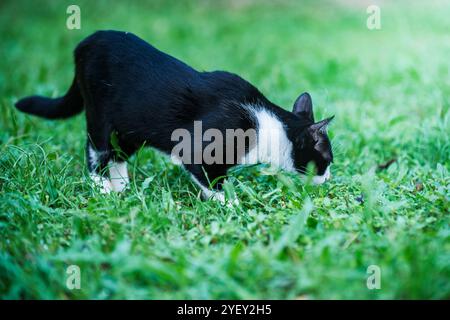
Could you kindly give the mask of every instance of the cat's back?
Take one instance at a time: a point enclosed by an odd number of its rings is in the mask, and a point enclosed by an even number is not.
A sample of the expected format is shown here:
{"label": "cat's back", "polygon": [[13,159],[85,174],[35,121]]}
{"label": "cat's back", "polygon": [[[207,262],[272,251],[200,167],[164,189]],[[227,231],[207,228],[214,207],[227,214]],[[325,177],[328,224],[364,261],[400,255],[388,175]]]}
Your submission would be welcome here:
{"label": "cat's back", "polygon": [[133,34],[128,32],[109,30],[100,30],[102,31],[97,31],[87,37],[79,43],[75,50],[75,58],[86,58],[86,55],[90,55],[95,56],[95,55],[102,56],[110,55],[118,57],[140,53],[150,54],[155,57],[160,56],[161,52],[145,41]]}
{"label": "cat's back", "polygon": [[112,30],[98,31],[87,37],[79,43],[75,50],[75,60],[77,64],[92,64],[114,68],[127,73],[138,73],[161,72],[168,74],[173,72],[182,73],[186,76],[191,75],[196,75],[197,71],[181,61],[159,50],[147,42],[132,33]]}
{"label": "cat's back", "polygon": [[236,74],[226,71],[216,70],[218,71],[204,72],[201,74],[200,89],[206,96],[209,93],[215,95],[218,100],[232,100],[250,104],[259,101],[266,103],[268,103],[268,101],[260,91],[248,81]]}

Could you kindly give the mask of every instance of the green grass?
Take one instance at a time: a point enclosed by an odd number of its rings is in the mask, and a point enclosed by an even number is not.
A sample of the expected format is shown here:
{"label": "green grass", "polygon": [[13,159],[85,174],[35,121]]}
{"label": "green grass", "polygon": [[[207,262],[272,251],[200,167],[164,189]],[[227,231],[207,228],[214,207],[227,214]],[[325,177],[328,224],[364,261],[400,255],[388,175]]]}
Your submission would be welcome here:
{"label": "green grass", "polygon": [[[81,0],[82,30],[66,30],[66,7],[74,1],[1,1],[0,15],[0,298],[83,299],[154,298],[339,298],[379,299],[384,298],[450,298],[449,158],[450,52],[450,6],[440,3],[422,5],[403,2],[382,5],[382,30],[370,31],[366,28],[366,7],[356,1],[256,2],[224,1],[156,2],[152,4]],[[186,173],[153,150],[147,148],[131,159],[132,189],[123,194],[101,195],[89,185],[84,160],[85,126],[83,115],[66,121],[48,121],[21,114],[12,107],[17,99],[28,94],[62,95],[73,78],[72,50],[80,40],[97,29],[128,30],[201,70],[221,69],[236,72],[256,85],[271,100],[289,110],[298,93],[309,90],[315,102],[316,118],[337,115],[330,130],[335,152],[332,182],[318,187],[305,184],[297,177],[260,168],[244,168],[234,171],[226,188],[239,197],[241,204],[237,209],[199,200],[199,192]],[[66,268],[73,263],[81,267],[81,291],[66,288]],[[381,270],[381,290],[367,290],[367,266],[378,265]],[[387,170],[376,170],[377,166],[395,157],[396,161]]]}

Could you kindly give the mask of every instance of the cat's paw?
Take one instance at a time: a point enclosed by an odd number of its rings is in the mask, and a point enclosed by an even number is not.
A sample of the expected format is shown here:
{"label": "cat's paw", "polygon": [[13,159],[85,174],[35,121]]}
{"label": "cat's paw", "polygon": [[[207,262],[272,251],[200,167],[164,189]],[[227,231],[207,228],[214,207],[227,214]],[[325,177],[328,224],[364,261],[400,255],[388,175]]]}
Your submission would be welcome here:
{"label": "cat's paw", "polygon": [[240,204],[239,200],[236,198],[232,199],[228,199],[226,202],[226,206],[229,208],[231,208],[239,206]]}
{"label": "cat's paw", "polygon": [[98,175],[97,174],[93,174],[92,173],[91,178],[94,183],[95,187],[99,188],[99,192],[102,194],[108,194],[115,190],[114,189],[112,184],[109,179],[106,178]]}
{"label": "cat's paw", "polygon": [[238,206],[240,203],[238,199],[237,198],[231,199],[226,199],[225,196],[224,192],[214,192],[210,198],[211,200],[220,202],[221,204],[226,206],[229,208],[233,208],[234,206]]}
{"label": "cat's paw", "polygon": [[129,181],[126,179],[111,179],[111,184],[112,188],[114,191],[119,193],[124,191],[129,185]]}
{"label": "cat's paw", "polygon": [[129,178],[127,168],[127,163],[125,162],[110,162],[109,165],[110,180],[112,185],[113,190],[117,192],[122,192],[128,187],[129,183]]}

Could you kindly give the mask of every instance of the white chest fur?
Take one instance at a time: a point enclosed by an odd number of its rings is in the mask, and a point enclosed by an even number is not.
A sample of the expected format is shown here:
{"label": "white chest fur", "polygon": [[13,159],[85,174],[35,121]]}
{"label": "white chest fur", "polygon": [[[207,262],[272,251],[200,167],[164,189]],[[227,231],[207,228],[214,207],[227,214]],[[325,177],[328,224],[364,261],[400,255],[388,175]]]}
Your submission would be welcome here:
{"label": "white chest fur", "polygon": [[266,163],[279,168],[289,171],[295,171],[292,155],[293,146],[292,143],[287,136],[284,125],[278,117],[265,109],[252,106],[246,106],[247,109],[250,110],[257,123],[257,143],[248,153],[242,161],[243,164],[247,164]]}

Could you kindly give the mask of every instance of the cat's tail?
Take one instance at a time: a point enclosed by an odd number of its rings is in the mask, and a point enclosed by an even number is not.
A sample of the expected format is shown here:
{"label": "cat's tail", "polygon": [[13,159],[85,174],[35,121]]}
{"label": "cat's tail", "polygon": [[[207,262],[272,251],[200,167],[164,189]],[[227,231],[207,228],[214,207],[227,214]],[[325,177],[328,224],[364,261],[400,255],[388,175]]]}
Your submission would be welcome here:
{"label": "cat's tail", "polygon": [[49,119],[65,119],[80,113],[83,109],[83,99],[78,86],[77,82],[75,78],[68,92],[64,96],[52,99],[40,96],[31,96],[21,99],[15,104],[16,108],[23,112]]}

